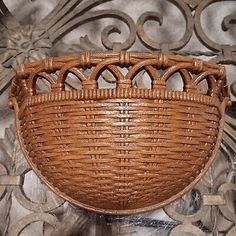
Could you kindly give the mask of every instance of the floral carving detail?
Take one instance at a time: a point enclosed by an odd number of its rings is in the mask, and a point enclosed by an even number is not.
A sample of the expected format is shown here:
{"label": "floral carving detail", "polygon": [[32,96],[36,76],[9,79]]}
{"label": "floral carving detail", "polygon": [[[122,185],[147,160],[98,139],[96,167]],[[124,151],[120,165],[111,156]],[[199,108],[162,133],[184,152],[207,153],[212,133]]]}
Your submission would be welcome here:
{"label": "floral carving detail", "polygon": [[[98,18],[91,10],[93,7],[111,0],[57,0],[57,5],[53,11],[40,22],[36,25],[22,26],[17,22],[8,10],[4,3],[7,0],[0,0],[0,15],[1,19],[0,28],[0,63],[0,83],[0,94],[8,87],[11,80],[15,73],[14,69],[20,61],[31,61],[35,58],[41,59],[47,55],[52,55],[52,50],[46,46],[50,44],[54,46],[54,38],[57,39],[79,26],[91,21],[95,22]],[[142,235],[157,235],[168,232],[173,229],[172,234],[183,235],[186,228],[190,228],[192,234],[200,235],[196,228],[197,226],[203,230],[210,231],[214,234],[236,235],[236,231],[235,220],[229,220],[231,213],[233,200],[227,200],[226,204],[219,207],[214,205],[205,207],[214,209],[206,213],[202,223],[196,220],[196,215],[203,214],[202,207],[195,209],[195,205],[186,208],[191,212],[180,212],[172,206],[174,214],[169,212],[171,217],[171,221],[163,221],[153,213],[146,215],[123,218],[116,216],[112,218],[108,216],[99,216],[93,215],[89,221],[89,227],[96,228],[96,235],[127,235],[136,234],[138,230],[142,230]],[[164,3],[172,2],[183,14],[184,10],[179,3],[184,4],[190,9],[194,22],[195,31],[200,41],[208,48],[195,50],[187,48],[180,49],[174,48],[170,51],[176,54],[200,56],[215,57],[217,62],[233,65],[236,65],[236,50],[233,45],[225,45],[223,49],[219,45],[215,44],[214,39],[210,41],[201,29],[202,22],[200,20],[202,13],[207,7],[216,3],[227,5],[229,1],[217,0],[167,0],[169,1],[149,1],[155,3],[160,2]],[[228,117],[230,120],[226,126],[227,130],[224,134],[224,141],[221,145],[220,157],[202,183],[201,186],[205,185],[212,190],[209,196],[215,196],[220,188],[220,195],[224,189],[227,175],[234,173],[235,153],[236,122]],[[84,229],[84,235],[88,235],[88,231],[82,222],[87,222],[83,217],[90,214],[82,212],[77,212],[68,217],[68,209],[64,207],[67,203],[63,207],[65,216],[61,216],[62,210],[59,213],[60,219],[51,235],[60,235],[62,231],[64,235],[71,235],[72,231],[76,235],[81,235]],[[7,235],[8,225],[12,220],[10,216],[11,200],[12,192],[8,191],[13,187],[20,188],[16,186],[7,185],[5,191],[5,186],[0,186],[0,235]],[[7,153],[11,153],[16,143],[9,144],[8,139],[16,135],[8,130],[9,136],[4,138],[1,143],[2,151],[0,155],[0,161],[6,168],[10,174],[14,175],[17,169],[21,169],[24,160],[18,151],[15,155],[13,169],[11,160]],[[68,45],[60,41],[55,50],[57,54],[72,53],[84,50],[104,50],[90,41],[88,37],[82,37],[79,43]],[[36,211],[34,215],[30,214],[16,222],[16,224],[12,226],[12,230],[19,229],[20,226],[25,227],[37,218],[47,222],[49,215],[41,211]],[[235,27],[235,11],[231,10],[231,14],[225,17],[222,22],[222,30],[228,31]],[[119,30],[119,26],[115,24],[116,29],[107,28],[103,35],[108,37],[103,37],[103,45],[109,46],[108,36],[111,31],[116,32]],[[41,235],[48,235],[52,231],[52,227],[45,227],[42,231]],[[236,82],[231,85],[232,94],[236,97]],[[221,7],[218,7],[215,17],[218,18],[223,13]],[[112,78],[109,73],[102,76],[109,82],[113,82]],[[111,18],[117,15],[116,19],[120,20],[119,11],[113,9],[114,13]],[[112,13],[111,6],[108,6],[105,13],[108,15]],[[168,21],[165,14],[167,9],[163,9],[163,22]],[[229,190],[227,195],[227,199],[233,197],[233,191]],[[119,8],[118,3],[121,1],[114,1],[112,8]],[[192,201],[184,197],[184,202],[188,205],[189,201],[198,203],[198,201]],[[126,47],[131,48],[133,39],[128,42]],[[127,10],[131,1],[126,1],[125,8]],[[16,221],[16,211],[12,210],[14,220]],[[33,236],[36,232],[35,224],[33,225]],[[179,204],[180,208],[183,209],[183,200]],[[153,5],[152,11],[158,11],[158,9]],[[104,15],[104,10],[100,10],[99,14]],[[232,188],[231,183],[227,183],[228,188]],[[163,211],[160,211],[161,219],[163,219]],[[30,206],[30,200],[24,202]],[[145,0],[145,7],[150,2]],[[54,2],[56,1],[38,1],[39,2]],[[184,22],[189,22],[188,17]],[[37,1],[25,1],[32,3]],[[189,31],[193,32],[193,26]],[[142,48],[148,48],[144,44]],[[138,83],[142,79],[133,82]],[[0,169],[0,175],[4,172]],[[216,209],[217,214],[212,213]],[[0,119],[2,122],[2,117],[0,113]],[[98,8],[92,11],[97,12]],[[196,210],[195,213],[190,210]],[[78,216],[80,220],[76,221]],[[178,217],[179,221],[174,219]]]}
{"label": "floral carving detail", "polygon": [[48,38],[40,38],[40,30],[36,29],[31,25],[26,25],[20,28],[22,29],[15,28],[8,30],[7,29],[6,50],[1,56],[1,63],[6,67],[13,67],[15,70],[18,65],[22,63],[29,62],[42,59],[48,54],[49,50],[52,46],[52,44]]}
{"label": "floral carving detail", "polygon": [[89,0],[85,1],[75,0],[67,1],[63,0],[59,0],[57,6],[46,17],[36,24],[32,22],[30,25],[21,25],[10,12],[2,0],[0,0],[0,14],[1,18],[0,33],[5,36],[0,39],[0,48],[3,48],[0,54],[0,94],[8,87],[10,82],[14,75],[14,71],[19,64],[42,59],[49,55],[52,55],[52,52],[61,50],[54,50],[55,42],[59,41],[62,37],[75,28],[88,22],[104,18],[111,18],[116,19],[122,22],[128,27],[130,32],[127,36],[125,41],[121,43],[113,42],[109,39],[109,35],[113,33],[121,33],[120,29],[113,25],[105,26],[101,33],[101,40],[104,46],[108,49],[113,49],[120,50],[130,48],[134,42],[136,35],[135,24],[132,18],[123,12],[116,10],[90,10],[110,0]]}

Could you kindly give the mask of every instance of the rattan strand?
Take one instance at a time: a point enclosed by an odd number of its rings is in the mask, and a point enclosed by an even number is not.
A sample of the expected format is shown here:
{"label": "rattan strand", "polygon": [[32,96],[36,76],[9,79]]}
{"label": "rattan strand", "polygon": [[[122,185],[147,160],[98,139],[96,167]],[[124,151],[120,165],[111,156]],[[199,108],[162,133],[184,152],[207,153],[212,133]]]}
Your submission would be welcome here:
{"label": "rattan strand", "polygon": [[[16,123],[20,142],[27,159],[34,170],[46,184],[58,194],[78,206],[101,213],[114,214],[130,214],[158,208],[178,198],[191,189],[208,169],[213,160],[220,143],[224,114],[224,109],[227,104],[228,98],[225,79],[224,68],[220,66],[190,58],[162,54],[140,53],[93,53],[89,52],[81,55],[50,59],[43,62],[35,62],[20,68],[12,86],[10,101],[16,112]],[[64,91],[64,84],[67,72],[79,68],[85,69],[94,66],[90,75],[81,84],[85,87],[81,90]],[[135,77],[137,67],[149,71],[155,88],[147,89],[131,88],[131,80]],[[117,79],[117,89],[98,89],[96,81],[105,68],[111,69]],[[43,71],[47,73],[51,80],[52,91],[44,94],[37,93],[35,88],[37,79]],[[180,72],[184,83],[183,91],[169,91],[165,86],[166,81],[174,72]],[[198,84],[203,78],[208,81],[208,94],[200,94],[197,89]],[[130,68],[127,76],[122,77],[118,71],[118,66]],[[59,75],[54,81],[48,73],[59,71]],[[159,68],[165,70],[161,76],[155,74]]]}

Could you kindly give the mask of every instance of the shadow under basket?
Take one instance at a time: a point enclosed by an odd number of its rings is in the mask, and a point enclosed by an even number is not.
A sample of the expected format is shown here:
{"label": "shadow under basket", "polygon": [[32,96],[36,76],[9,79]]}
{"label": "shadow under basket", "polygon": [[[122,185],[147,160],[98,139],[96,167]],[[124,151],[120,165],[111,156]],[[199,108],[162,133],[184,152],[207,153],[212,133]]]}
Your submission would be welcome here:
{"label": "shadow under basket", "polygon": [[[122,215],[133,214],[156,209],[164,206],[180,197],[192,188],[200,180],[211,164],[215,157],[220,144],[223,128],[225,107],[229,104],[229,97],[226,83],[225,70],[223,66],[188,57],[169,55],[162,53],[126,52],[85,52],[80,54],[52,58],[20,66],[12,83],[9,99],[9,105],[15,109],[17,133],[24,154],[32,168],[43,182],[57,194],[77,206],[100,213]],[[151,88],[147,89],[137,87],[134,82],[142,71],[146,71],[151,81]],[[166,83],[175,74],[179,74],[183,83],[182,91],[169,90]],[[113,76],[116,87],[101,89],[98,85],[98,79],[104,76]],[[64,90],[70,73],[81,83],[81,88]],[[49,91],[43,92],[37,88],[37,83],[42,80],[49,84]],[[203,94],[199,88],[204,80],[208,90]]]}

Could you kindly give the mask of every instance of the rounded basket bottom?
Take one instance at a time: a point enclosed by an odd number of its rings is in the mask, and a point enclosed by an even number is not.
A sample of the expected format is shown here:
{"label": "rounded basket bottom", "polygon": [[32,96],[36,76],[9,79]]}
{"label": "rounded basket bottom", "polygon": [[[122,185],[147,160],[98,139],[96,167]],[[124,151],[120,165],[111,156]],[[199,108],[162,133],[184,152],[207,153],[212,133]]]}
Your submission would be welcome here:
{"label": "rounded basket bottom", "polygon": [[217,140],[220,116],[217,107],[189,101],[184,101],[149,99],[134,99],[81,100],[72,99],[64,101],[54,101],[25,106],[24,115],[20,120],[20,133],[31,164],[36,171],[56,193],[79,206],[102,213],[129,214],[163,206],[163,202],[182,194],[184,189],[192,183],[200,174],[211,156]]}

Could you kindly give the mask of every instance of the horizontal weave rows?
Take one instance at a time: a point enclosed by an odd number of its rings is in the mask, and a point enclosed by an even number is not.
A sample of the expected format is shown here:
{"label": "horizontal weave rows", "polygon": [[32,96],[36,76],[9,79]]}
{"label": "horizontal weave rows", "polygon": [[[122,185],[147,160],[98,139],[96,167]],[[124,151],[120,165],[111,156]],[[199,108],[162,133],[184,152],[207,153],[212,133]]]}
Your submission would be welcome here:
{"label": "horizontal weave rows", "polygon": [[174,100],[136,99],[128,99],[80,100],[57,101],[28,106],[24,111],[24,115],[21,121],[21,131],[24,143],[30,156],[41,172],[50,182],[55,187],[77,201],[100,208],[108,209],[136,209],[155,204],[178,193],[195,179],[210,157],[217,138],[220,117],[217,108],[190,101],[179,102]]}

